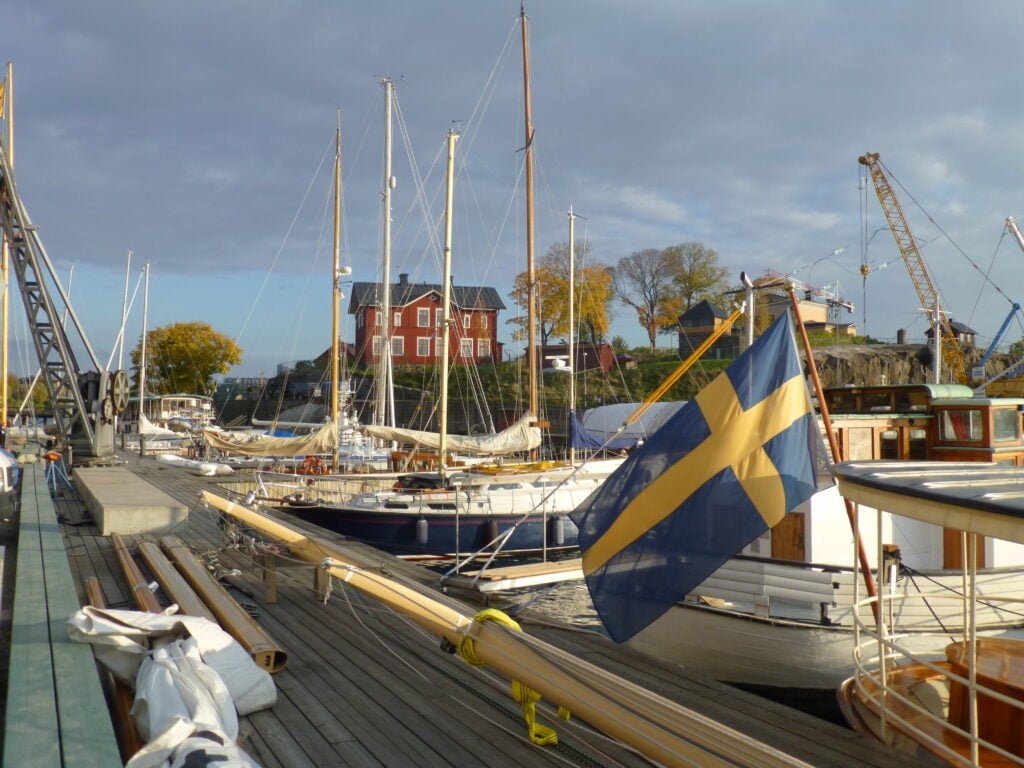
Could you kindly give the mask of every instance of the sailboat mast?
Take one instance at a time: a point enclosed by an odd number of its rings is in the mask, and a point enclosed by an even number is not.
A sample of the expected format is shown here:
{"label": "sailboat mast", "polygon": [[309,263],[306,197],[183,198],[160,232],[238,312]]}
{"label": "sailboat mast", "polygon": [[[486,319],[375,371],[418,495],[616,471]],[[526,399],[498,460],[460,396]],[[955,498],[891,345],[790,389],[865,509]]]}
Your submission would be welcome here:
{"label": "sailboat mast", "polygon": [[[8,421],[8,373],[9,359],[8,340],[9,318],[9,246],[5,233],[0,233],[1,248],[0,259],[0,269],[3,281],[2,296],[0,300],[0,311],[2,323],[0,346],[0,396],[0,427],[6,428]],[[7,62],[4,86],[0,91],[0,116],[6,119],[7,162],[9,167],[13,168],[14,160],[13,75],[13,63]]]}
{"label": "sailboat mast", "polygon": [[381,341],[379,348],[380,354],[380,368],[379,385],[377,389],[377,402],[378,424],[396,425],[393,397],[388,396],[393,387],[393,379],[391,341],[391,200],[391,192],[396,182],[392,172],[392,107],[394,83],[391,79],[384,79],[385,97],[385,124],[384,161],[382,201],[382,224],[383,246],[382,250],[381,311],[380,325]]}
{"label": "sailboat mast", "polygon": [[[337,114],[336,147],[334,170],[334,208],[332,306],[331,364],[330,375],[330,415],[332,423],[338,428],[339,422],[339,340],[340,268],[340,229],[341,207],[341,117],[339,109]],[[336,442],[332,456],[332,469],[336,471],[339,463],[339,446]]]}
{"label": "sailboat mast", "polygon": [[529,408],[535,417],[539,416],[538,403],[538,358],[536,346],[536,295],[534,255],[534,236],[533,161],[532,144],[534,132],[532,121],[528,38],[528,19],[525,13],[525,8],[521,5],[521,18],[524,95],[525,143],[526,224],[527,274],[528,291],[527,304],[527,347],[529,379]]}
{"label": "sailboat mast", "polygon": [[[569,224],[569,248],[568,253],[569,265],[568,299],[568,363],[569,385],[568,389],[569,411],[569,419],[570,423],[575,413],[576,403],[575,381],[576,373],[574,284],[575,261],[574,246],[575,215],[571,207],[568,214]],[[569,462],[572,466],[575,462],[575,450],[570,435],[569,448]]]}
{"label": "sailboat mast", "polygon": [[[144,290],[142,335],[140,347],[139,390],[139,417],[138,422],[141,427],[145,413],[145,390],[147,359],[147,334],[148,312],[148,302],[149,264],[144,265]],[[140,437],[140,452],[143,444]]]}
{"label": "sailboat mast", "polygon": [[447,162],[445,219],[442,288],[441,366],[441,381],[440,385],[438,465],[439,473],[443,479],[445,474],[448,410],[448,380],[450,325],[452,229],[455,145],[459,135],[453,130],[449,129],[447,140]]}

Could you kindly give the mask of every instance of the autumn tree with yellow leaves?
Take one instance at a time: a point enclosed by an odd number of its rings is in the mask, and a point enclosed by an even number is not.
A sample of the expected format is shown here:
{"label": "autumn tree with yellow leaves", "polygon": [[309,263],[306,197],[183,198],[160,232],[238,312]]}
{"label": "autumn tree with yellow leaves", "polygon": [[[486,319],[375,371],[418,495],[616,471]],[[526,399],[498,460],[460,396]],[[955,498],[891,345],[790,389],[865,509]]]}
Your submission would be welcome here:
{"label": "autumn tree with yellow leaves", "polygon": [[[215,386],[213,376],[227,372],[242,360],[242,350],[233,340],[201,322],[185,322],[154,329],[146,334],[146,389],[148,393],[159,394],[185,393],[211,395]],[[137,383],[142,362],[142,347],[141,343],[130,353]]]}
{"label": "autumn tree with yellow leaves", "polygon": [[[612,300],[611,279],[606,265],[587,263],[591,248],[586,241],[576,241],[573,254],[574,296],[576,336],[596,345],[603,341],[609,329],[610,304]],[[570,258],[568,241],[553,244],[535,266],[537,322],[541,345],[546,345],[554,338],[569,338],[569,290]],[[523,272],[517,275],[510,296],[522,313],[506,321],[515,326],[513,340],[525,339],[527,322],[528,274]]]}

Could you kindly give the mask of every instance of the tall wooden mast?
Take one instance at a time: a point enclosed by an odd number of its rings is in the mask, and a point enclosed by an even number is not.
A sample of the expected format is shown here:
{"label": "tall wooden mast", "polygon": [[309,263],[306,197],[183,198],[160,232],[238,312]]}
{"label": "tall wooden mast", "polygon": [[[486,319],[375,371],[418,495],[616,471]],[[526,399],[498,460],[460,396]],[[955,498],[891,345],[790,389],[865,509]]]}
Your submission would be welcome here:
{"label": "tall wooden mast", "polygon": [[[0,304],[0,322],[2,322],[0,348],[0,377],[0,427],[6,428],[8,421],[8,365],[9,287],[9,245],[5,235],[0,234],[2,242],[2,255],[0,255],[0,267],[3,283]],[[13,168],[14,160],[13,105],[13,63],[8,61],[6,68],[6,76],[3,82],[4,86],[0,91],[0,116],[6,120],[7,159],[9,167]]]}
{"label": "tall wooden mast", "polygon": [[[339,328],[340,280],[341,276],[340,259],[341,180],[341,117],[339,109],[337,116],[336,147],[334,170],[334,210],[332,296],[332,323],[330,381],[330,418],[335,427],[339,429],[339,402],[338,398],[339,380]],[[332,469],[337,471],[339,460],[339,445],[336,441],[332,456]]]}
{"label": "tall wooden mast", "polygon": [[528,39],[528,19],[525,13],[525,8],[521,4],[521,23],[524,90],[526,211],[527,282],[528,286],[527,311],[527,330],[528,342],[527,347],[529,379],[529,410],[539,419],[538,400],[538,357],[536,345],[536,295],[534,253],[534,236],[533,161],[532,144],[534,132],[532,121]]}

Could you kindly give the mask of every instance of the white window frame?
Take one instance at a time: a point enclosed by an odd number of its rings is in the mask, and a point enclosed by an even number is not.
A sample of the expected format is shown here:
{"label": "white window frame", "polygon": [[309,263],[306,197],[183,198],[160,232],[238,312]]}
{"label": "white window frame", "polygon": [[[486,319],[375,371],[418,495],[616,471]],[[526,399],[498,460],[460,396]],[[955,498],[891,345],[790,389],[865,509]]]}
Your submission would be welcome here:
{"label": "white window frame", "polygon": [[404,349],[404,343],[405,339],[402,335],[391,336],[391,353],[392,357],[404,357],[405,352]]}
{"label": "white window frame", "polygon": [[403,313],[399,310],[393,312],[393,328],[401,327],[402,314]]}
{"label": "white window frame", "polygon": [[460,356],[464,358],[473,358],[473,338],[462,338],[460,341]]}
{"label": "white window frame", "polygon": [[472,314],[462,314],[462,325],[465,330],[470,330],[472,326]]}
{"label": "white window frame", "polygon": [[477,341],[477,356],[482,358],[491,356],[490,342],[490,338],[479,338]]}
{"label": "white window frame", "polygon": [[430,357],[430,343],[431,337],[417,337],[417,357],[428,358]]}
{"label": "white window frame", "polygon": [[426,307],[417,308],[417,327],[425,328],[430,326],[430,308]]}
{"label": "white window frame", "polygon": [[372,337],[372,354],[379,357],[381,353],[382,338],[378,333]]}

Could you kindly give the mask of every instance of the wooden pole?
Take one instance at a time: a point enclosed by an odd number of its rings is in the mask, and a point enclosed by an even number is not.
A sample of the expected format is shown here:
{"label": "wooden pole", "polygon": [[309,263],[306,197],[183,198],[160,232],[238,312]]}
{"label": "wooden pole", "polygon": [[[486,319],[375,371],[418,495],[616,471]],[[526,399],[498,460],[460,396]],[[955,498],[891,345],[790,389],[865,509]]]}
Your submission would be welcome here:
{"label": "wooden pole", "polygon": [[[834,461],[838,463],[843,460],[842,452],[835,437],[823,390],[814,359],[806,329],[799,314],[799,306],[794,287],[792,284],[785,286],[790,299],[795,321],[800,333],[809,371],[815,391],[824,428]],[[868,596],[872,598],[877,598],[877,590],[874,578],[870,569],[866,552],[862,539],[857,535],[858,527],[856,510],[852,502],[844,498],[844,504],[852,532],[857,542],[857,554],[863,575]],[[871,603],[876,624],[880,617],[879,607],[877,599]]]}
{"label": "wooden pole", "polygon": [[725,768],[729,766],[806,766],[801,761],[578,658],[534,638],[493,621],[479,620],[461,613],[452,601],[443,601],[391,579],[346,557],[341,551],[244,506],[204,490],[199,500],[271,537],[283,541],[293,554],[320,565],[335,578],[377,599],[457,648],[471,642],[475,659],[524,684],[610,736],[630,746],[665,767],[699,765],[706,768]]}

